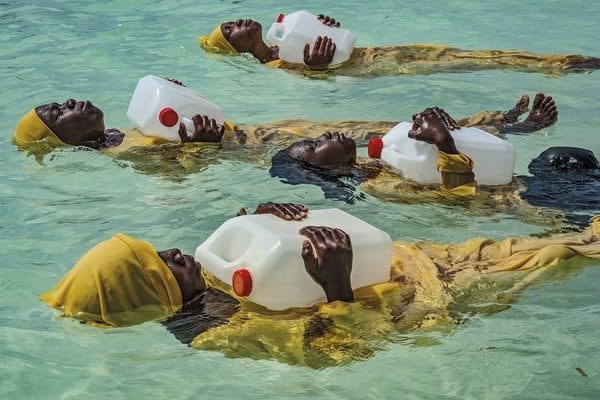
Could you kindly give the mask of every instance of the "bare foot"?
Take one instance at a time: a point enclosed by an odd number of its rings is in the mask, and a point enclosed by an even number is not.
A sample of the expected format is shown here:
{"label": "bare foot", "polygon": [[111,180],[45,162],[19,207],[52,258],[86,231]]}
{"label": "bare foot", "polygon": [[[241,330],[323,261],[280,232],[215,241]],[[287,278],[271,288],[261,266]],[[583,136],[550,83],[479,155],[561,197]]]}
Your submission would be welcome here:
{"label": "bare foot", "polygon": [[557,121],[558,115],[557,108],[555,103],[551,96],[546,96],[542,93],[538,93],[534,100],[531,112],[523,123],[527,123],[537,130],[547,127],[553,124]]}
{"label": "bare foot", "polygon": [[600,69],[600,58],[593,57],[575,56],[570,56],[567,62],[567,68],[577,70]]}
{"label": "bare foot", "polygon": [[513,123],[517,122],[519,116],[520,116],[529,110],[528,109],[530,99],[527,94],[523,94],[520,99],[513,108],[509,110],[503,114],[505,124],[506,123]]}
{"label": "bare foot", "polygon": [[[538,93],[535,97],[531,111],[524,121],[511,124],[507,123],[495,126],[502,134],[517,134],[534,132],[554,124],[558,118],[557,106],[551,96],[547,96],[542,93]],[[522,103],[520,101],[515,108],[516,108]]]}

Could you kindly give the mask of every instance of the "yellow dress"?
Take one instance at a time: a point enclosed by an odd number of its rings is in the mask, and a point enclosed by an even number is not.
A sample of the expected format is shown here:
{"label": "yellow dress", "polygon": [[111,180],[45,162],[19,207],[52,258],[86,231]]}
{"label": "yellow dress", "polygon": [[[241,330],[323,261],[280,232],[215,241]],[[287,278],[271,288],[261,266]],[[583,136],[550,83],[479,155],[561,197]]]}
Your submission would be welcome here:
{"label": "yellow dress", "polygon": [[290,364],[321,368],[367,358],[380,349],[400,332],[446,327],[453,324],[453,314],[483,301],[491,301],[509,297],[535,279],[539,280],[544,272],[569,266],[560,264],[569,259],[600,258],[600,217],[585,232],[554,236],[547,238],[511,238],[498,242],[482,238],[475,238],[460,244],[440,244],[427,242],[409,243],[399,241],[394,244],[394,252],[390,282],[355,290],[355,303],[332,302],[307,309],[295,309],[284,312],[270,312],[250,303],[242,301],[241,309],[227,324],[213,328],[199,335],[192,341],[191,346],[198,349],[219,351],[229,357],[247,357],[255,359],[273,359]]}
{"label": "yellow dress", "polygon": [[346,75],[359,77],[393,75],[408,75],[473,71],[489,69],[499,69],[523,72],[533,72],[551,75],[580,71],[578,65],[598,59],[579,55],[541,54],[520,50],[464,50],[442,45],[420,44],[411,44],[364,48],[355,48],[346,62],[327,71],[311,71],[307,69],[306,65],[289,63],[282,60],[275,60],[267,63],[268,66],[302,72],[309,75],[332,74]]}
{"label": "yellow dress", "polygon": [[[313,77],[326,76],[332,73],[359,77],[408,74],[426,74],[448,72],[462,72],[489,69],[504,69],[525,72],[535,72],[553,75],[590,68],[600,68],[600,59],[578,55],[542,54],[519,50],[464,50],[442,45],[418,44],[364,48],[355,48],[346,62],[334,68],[324,71],[309,70],[306,65],[289,63],[279,59],[267,62],[268,66],[296,71]],[[217,53],[232,55],[240,54],[224,36],[221,29],[222,24],[218,24],[209,35],[203,35],[198,38],[199,45],[207,51]]]}

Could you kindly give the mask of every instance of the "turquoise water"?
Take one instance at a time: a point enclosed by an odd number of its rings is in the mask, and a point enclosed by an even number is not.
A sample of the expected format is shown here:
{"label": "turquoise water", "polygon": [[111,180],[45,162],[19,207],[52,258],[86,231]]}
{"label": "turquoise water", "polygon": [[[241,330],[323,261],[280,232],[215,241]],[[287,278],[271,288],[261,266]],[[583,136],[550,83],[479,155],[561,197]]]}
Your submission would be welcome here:
{"label": "turquoise water", "polygon": [[[548,146],[575,144],[600,152],[599,72],[556,77],[499,71],[364,79],[337,77],[326,80],[311,80],[264,67],[251,60],[207,55],[194,42],[198,34],[210,31],[221,18],[251,17],[268,24],[277,12],[301,8],[333,15],[358,35],[358,46],[430,41],[466,48],[522,48],[542,52],[577,53],[600,56],[600,4],[582,1],[492,1],[481,4],[472,1],[384,2],[335,2],[324,11],[322,2],[311,0],[282,8],[279,1],[85,1],[6,1],[0,4],[0,155],[3,167],[0,171],[0,398],[240,398],[325,398],[340,399],[507,398],[592,399],[600,397],[600,354],[597,337],[600,330],[599,264],[588,266],[564,281],[527,288],[509,310],[493,315],[476,315],[447,335],[432,334],[433,346],[416,346],[410,336],[389,345],[369,360],[318,371],[273,362],[224,358],[220,353],[195,351],[182,345],[159,324],[149,323],[127,329],[99,330],[59,318],[36,298],[52,286],[85,250],[119,230],[150,241],[161,249],[176,245],[189,252],[241,206],[252,207],[265,200],[302,202],[313,208],[340,207],[380,227],[398,239],[428,239],[457,242],[480,234],[495,238],[541,233],[547,228],[526,223],[511,215],[473,216],[465,208],[436,205],[408,205],[385,203],[368,195],[365,202],[349,205],[323,200],[319,188],[309,186],[287,187],[268,177],[268,162],[250,163],[227,160],[176,181],[138,172],[128,164],[96,152],[57,150],[40,163],[13,148],[9,137],[19,117],[34,105],[71,98],[91,100],[105,112],[106,126],[129,127],[125,112],[138,78],[147,74],[176,77],[224,107],[229,117],[238,122],[264,122],[284,118],[402,120],[429,105],[439,105],[457,117],[485,109],[506,109],[524,92],[545,91],[556,98],[560,115],[557,125],[530,136],[509,138],[518,150],[517,173],[526,173],[527,162]],[[588,374],[586,379],[575,370],[578,366]]]}

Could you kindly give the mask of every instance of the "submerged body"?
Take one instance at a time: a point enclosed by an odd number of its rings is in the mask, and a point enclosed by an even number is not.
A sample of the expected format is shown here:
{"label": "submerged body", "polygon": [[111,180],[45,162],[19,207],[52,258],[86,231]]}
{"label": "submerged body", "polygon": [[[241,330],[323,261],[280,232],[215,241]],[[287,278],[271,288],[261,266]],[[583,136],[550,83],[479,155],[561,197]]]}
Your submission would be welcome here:
{"label": "submerged body", "polygon": [[[600,258],[600,218],[586,232],[543,238],[507,239],[498,243],[481,237],[459,244],[415,243],[395,242],[391,277],[390,282],[356,290],[354,303],[335,302],[306,309],[295,309],[284,312],[269,312],[250,303],[242,302],[240,310],[226,323],[201,332],[194,333],[194,323],[186,324],[180,320],[179,339],[198,349],[219,351],[230,357],[268,358],[291,364],[320,368],[341,364],[370,357],[377,351],[385,347],[385,342],[408,332],[423,332],[433,329],[448,329],[475,311],[496,312],[510,307],[511,297],[532,282],[543,280],[545,273],[567,274],[573,264],[559,264],[575,257]],[[478,308],[485,304],[494,303],[494,308]]]}
{"label": "submerged body", "polygon": [[[549,54],[542,54],[519,50],[466,50],[442,45],[424,44],[413,44],[365,48],[355,48],[348,60],[336,68],[327,71],[331,73],[359,77],[370,77],[392,75],[424,75],[438,73],[459,73],[495,69],[556,75],[600,68],[600,58],[577,55]],[[305,66],[277,60],[267,64],[271,66],[290,70],[303,71]]]}
{"label": "submerged body", "polygon": [[[459,130],[461,126],[477,126],[498,134],[502,133],[531,132],[551,125],[558,119],[556,105],[551,97],[538,92],[535,98],[532,109],[526,119],[519,123],[518,117],[526,111],[530,100],[525,94],[514,108],[506,112],[481,112],[472,117],[455,121],[441,109],[433,108],[413,116],[413,131],[417,124],[427,126],[426,131],[431,137],[416,136],[415,140],[422,140],[437,146],[439,151],[438,169],[442,176],[443,183],[441,192],[438,185],[419,185],[389,171],[385,166],[376,161],[367,162],[356,159],[356,141],[344,131],[340,134],[325,134],[314,140],[299,140],[280,151],[272,158],[271,175],[279,178],[286,183],[295,184],[313,184],[321,187],[326,197],[352,202],[356,199],[354,186],[361,183],[370,192],[391,199],[420,202],[443,197],[474,197],[477,187],[473,170],[473,163],[469,157],[459,153],[450,134],[450,130]],[[322,146],[328,152],[330,159],[325,163],[312,156],[318,146]],[[340,147],[335,143],[340,140],[353,142]],[[505,193],[510,191],[505,187],[493,191]],[[433,122],[438,123],[432,130]],[[438,137],[431,136],[433,131]],[[351,157],[341,157],[345,154]]]}
{"label": "submerged body", "polygon": [[[332,62],[335,52],[335,44],[327,37],[318,37],[314,43],[306,43],[303,56],[304,64],[293,64],[279,59],[279,47],[267,45],[262,38],[262,27],[260,23],[249,19],[219,23],[210,35],[201,36],[198,40],[201,46],[208,51],[229,54],[250,53],[262,63],[274,67],[305,72],[312,75],[314,70],[359,77],[390,75],[468,72],[489,69],[501,69],[552,75],[600,68],[600,58],[577,55],[541,54],[518,50],[465,50],[441,45],[419,44],[365,48],[355,48],[347,61],[333,69],[328,69],[328,65]],[[339,23],[327,16],[319,15],[319,20],[329,26],[339,26]]]}
{"label": "submerged body", "polygon": [[[279,312],[270,311],[233,296],[231,288],[206,275],[199,264],[178,249],[158,251],[148,243],[120,234],[90,249],[52,290],[41,296],[42,300],[65,315],[99,327],[123,327],[159,319],[181,341],[199,349],[219,351],[231,357],[273,358],[286,363],[319,368],[369,357],[386,341],[399,333],[451,324],[465,312],[483,301],[497,300],[499,296],[508,296],[559,263],[577,257],[600,258],[600,219],[596,218],[586,232],[543,238],[510,238],[498,243],[486,239],[476,238],[459,245],[398,242],[394,244],[390,281],[352,291],[350,284],[352,253],[350,237],[338,229],[314,226],[303,228],[298,232],[306,238],[300,249],[307,273],[323,288],[328,304]],[[262,203],[254,213],[268,213],[287,220],[302,220],[309,211],[301,205]]]}

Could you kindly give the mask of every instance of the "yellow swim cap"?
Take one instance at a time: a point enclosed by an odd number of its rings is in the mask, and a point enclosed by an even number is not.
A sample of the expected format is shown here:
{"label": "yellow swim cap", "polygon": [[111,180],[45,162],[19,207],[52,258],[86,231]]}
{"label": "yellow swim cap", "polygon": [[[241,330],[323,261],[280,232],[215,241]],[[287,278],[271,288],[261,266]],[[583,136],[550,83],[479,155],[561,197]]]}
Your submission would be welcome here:
{"label": "yellow swim cap", "polygon": [[47,126],[38,115],[34,109],[32,109],[22,117],[16,127],[13,137],[15,143],[20,146],[45,140],[52,144],[64,144]]}
{"label": "yellow swim cap", "polygon": [[133,325],[166,317],[180,309],[182,304],[181,290],[175,278],[152,245],[147,242],[138,240],[123,234],[119,234],[95,246],[87,252],[50,292],[41,295],[40,299],[52,307],[61,310],[64,316],[73,317],[93,325],[117,327]]}
{"label": "yellow swim cap", "polygon": [[237,50],[234,48],[224,36],[222,32],[221,27],[222,23],[217,25],[217,26],[210,35],[203,35],[198,38],[198,41],[201,47],[208,51],[213,52],[229,54],[238,54]]}

